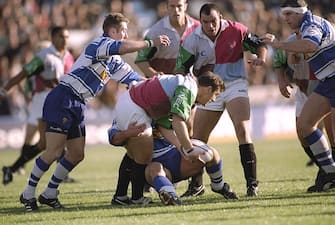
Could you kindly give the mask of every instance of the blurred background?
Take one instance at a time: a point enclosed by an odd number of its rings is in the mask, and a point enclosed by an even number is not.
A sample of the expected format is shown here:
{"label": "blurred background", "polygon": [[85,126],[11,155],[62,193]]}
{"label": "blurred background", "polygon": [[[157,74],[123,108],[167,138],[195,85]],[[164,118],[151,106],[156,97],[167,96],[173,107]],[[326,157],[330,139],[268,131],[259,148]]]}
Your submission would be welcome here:
{"label": "blurred background", "polygon": [[[144,31],[166,14],[166,2],[162,0],[149,1],[129,0],[97,0],[93,1],[85,0],[0,0],[0,86],[10,78],[21,71],[23,65],[31,60],[34,56],[37,44],[49,39],[49,27],[56,25],[66,26],[70,32],[70,43],[69,48],[76,58],[79,55],[85,45],[94,38],[102,34],[102,21],[109,12],[121,12],[130,19],[129,30],[129,39],[142,39]],[[270,136],[295,135],[294,97],[288,100],[281,96],[278,90],[276,77],[271,64],[272,49],[269,49],[267,64],[264,68],[249,68],[247,64],[250,85],[250,97],[252,105],[252,131],[254,138],[265,138]],[[280,0],[218,0],[214,2],[221,7],[225,18],[239,21],[247,26],[251,32],[261,35],[267,32],[276,34],[280,39],[284,39],[290,34],[290,30],[281,21],[279,10]],[[12,89],[5,100],[0,101],[0,148],[21,146],[24,133],[23,134],[29,100],[25,94],[25,83]],[[113,113],[113,105],[105,106],[97,99],[89,103],[89,109],[87,115],[88,124],[87,129],[89,144],[106,143],[107,139],[107,129],[111,124]],[[335,0],[314,0],[307,3],[314,14],[323,16],[335,24]],[[234,138],[234,133],[231,123],[225,113],[214,132],[213,130],[212,138]],[[189,0],[189,14],[197,18],[201,7],[204,1],[196,0]],[[136,54],[128,54],[124,58],[135,70],[139,71],[134,63]],[[247,54],[246,59],[253,56]]]}

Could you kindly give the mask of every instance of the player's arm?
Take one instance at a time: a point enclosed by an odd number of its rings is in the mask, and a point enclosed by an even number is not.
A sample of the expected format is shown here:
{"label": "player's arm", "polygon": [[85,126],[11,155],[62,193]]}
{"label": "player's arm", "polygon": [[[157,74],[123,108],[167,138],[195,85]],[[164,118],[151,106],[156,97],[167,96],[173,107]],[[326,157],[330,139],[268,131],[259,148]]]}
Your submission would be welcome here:
{"label": "player's arm", "polygon": [[306,53],[312,53],[318,50],[318,46],[319,48],[318,44],[308,39],[301,39],[293,41],[288,42],[286,41],[278,41],[275,36],[275,35],[268,33],[261,37],[261,40],[265,43],[273,47],[274,48],[278,48],[289,52]]}
{"label": "player's arm", "polygon": [[287,59],[286,52],[280,49],[277,49],[274,54],[272,61],[272,63],[275,73],[277,76],[278,82],[278,86],[281,93],[284,97],[289,98],[291,93],[290,92],[289,88],[293,88],[293,87],[288,79],[286,75],[286,70],[288,66],[287,63]]}
{"label": "player's arm", "polygon": [[186,122],[189,118],[191,114],[191,108],[194,103],[196,98],[196,94],[190,89],[185,86],[181,85],[176,88],[174,96],[171,101],[171,110],[170,112],[172,116],[172,127],[176,134],[181,145],[184,150],[188,150],[193,147],[189,136],[188,127]]}
{"label": "player's arm", "polygon": [[[157,47],[148,47],[139,51],[135,60],[135,63],[143,73],[146,77],[153,77],[153,76],[161,73],[160,71],[156,71],[150,64],[149,62],[154,56],[157,51]],[[149,41],[150,39],[147,37],[145,37],[145,40]]]}
{"label": "player's arm", "polygon": [[162,136],[170,143],[175,146],[180,146],[180,143],[178,139],[174,130],[172,129],[168,129],[164,127],[160,126],[157,126],[157,128]]}
{"label": "player's arm", "polygon": [[129,138],[138,136],[144,131],[146,127],[145,124],[142,124],[136,125],[136,123],[133,123],[129,125],[128,129],[123,131],[119,130],[117,125],[115,121],[113,121],[113,125],[112,126],[108,131],[108,136],[109,142],[111,145],[118,146],[124,146]]}
{"label": "player's arm", "polygon": [[162,72],[156,70],[151,66],[150,65],[148,61],[143,61],[141,62],[136,62],[136,64],[141,71],[142,71],[145,76],[145,77],[150,78],[156,75],[162,74]]}
{"label": "player's arm", "polygon": [[181,45],[176,61],[175,72],[178,73],[183,74],[187,74],[193,65],[195,61],[195,55],[193,54],[182,46]]}
{"label": "player's arm", "polygon": [[255,66],[260,66],[265,64],[267,53],[267,49],[266,45],[262,42],[258,36],[249,32],[247,32],[243,40],[243,50],[245,51],[249,51],[252,53],[257,55],[257,58],[251,59],[247,62]]}
{"label": "player's arm", "polygon": [[109,72],[111,75],[111,79],[112,79],[121,83],[125,84],[129,87],[132,82],[135,81],[137,82],[138,81],[144,80],[145,78],[132,69],[132,67],[127,63],[123,60],[122,59],[120,60],[113,60],[108,64]]}
{"label": "player's arm", "polygon": [[119,54],[123,54],[135,52],[148,47],[164,46],[168,46],[170,43],[170,39],[165,35],[160,35],[155,38],[151,40],[136,41],[132,40],[123,40],[121,43],[119,51]]}
{"label": "player's arm", "polygon": [[43,70],[44,67],[43,62],[39,57],[34,57],[28,64],[24,65],[23,69],[15,76],[10,79],[2,88],[2,91],[0,92],[4,92],[4,93],[8,91],[14,86],[20,83],[23,79],[28,78],[37,73]]}

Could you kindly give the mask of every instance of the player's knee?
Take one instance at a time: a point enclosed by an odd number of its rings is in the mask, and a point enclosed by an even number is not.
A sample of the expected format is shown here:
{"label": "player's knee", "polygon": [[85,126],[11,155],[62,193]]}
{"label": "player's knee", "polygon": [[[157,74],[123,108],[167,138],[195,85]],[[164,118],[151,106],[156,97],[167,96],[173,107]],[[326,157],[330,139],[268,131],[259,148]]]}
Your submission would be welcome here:
{"label": "player's knee", "polygon": [[151,162],[151,163],[147,165],[146,169],[148,172],[149,176],[153,178],[157,176],[164,176],[166,175],[164,170],[162,164],[157,162]]}
{"label": "player's knee", "polygon": [[76,165],[77,164],[83,160],[85,156],[84,152],[83,151],[81,152],[73,152],[67,151],[66,154],[65,158],[69,160],[72,163]]}
{"label": "player's knee", "polygon": [[308,135],[309,135],[310,131],[312,127],[306,122],[303,120],[298,118],[296,126],[297,133],[299,137],[304,137]]}

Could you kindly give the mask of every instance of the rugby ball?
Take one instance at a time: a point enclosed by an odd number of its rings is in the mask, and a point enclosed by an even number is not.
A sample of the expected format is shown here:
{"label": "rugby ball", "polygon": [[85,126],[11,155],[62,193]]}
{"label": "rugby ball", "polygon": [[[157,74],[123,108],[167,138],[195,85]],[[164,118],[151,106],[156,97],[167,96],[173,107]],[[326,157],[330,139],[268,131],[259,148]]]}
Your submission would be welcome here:
{"label": "rugby ball", "polygon": [[199,160],[205,164],[205,163],[210,162],[213,158],[213,151],[211,147],[205,143],[200,140],[196,139],[191,139],[192,145],[193,145],[194,153],[192,154],[196,154],[199,156]]}

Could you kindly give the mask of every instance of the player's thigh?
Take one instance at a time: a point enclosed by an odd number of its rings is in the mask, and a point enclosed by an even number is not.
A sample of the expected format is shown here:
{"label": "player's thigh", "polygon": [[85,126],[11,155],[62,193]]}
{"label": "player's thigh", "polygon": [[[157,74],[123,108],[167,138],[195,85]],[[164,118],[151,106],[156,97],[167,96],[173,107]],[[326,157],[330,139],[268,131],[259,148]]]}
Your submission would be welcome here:
{"label": "player's thigh", "polygon": [[329,99],[314,92],[309,96],[309,97],[305,104],[299,117],[297,122],[297,126],[298,132],[299,132],[304,136],[309,135],[317,125],[317,124],[321,118],[325,115],[330,112],[330,104]]}
{"label": "player's thigh", "polygon": [[145,134],[138,137],[133,137],[129,138],[125,147],[126,147],[128,153],[132,156],[135,161],[136,162],[142,164],[147,164],[151,161],[153,152],[153,138],[151,134],[150,136],[146,134]]}
{"label": "player's thigh", "polygon": [[40,137],[39,140],[38,145],[41,150],[44,150],[46,147],[46,141],[45,134],[46,126],[46,122],[41,119],[38,119],[38,128]]}
{"label": "player's thigh", "polygon": [[209,136],[211,132],[214,128],[219,120],[222,114],[222,111],[212,111],[200,108],[197,108],[194,116],[193,129],[193,138],[201,140],[207,143]]}
{"label": "player's thigh", "polygon": [[249,98],[243,97],[238,97],[236,98],[235,98],[226,103],[226,107],[229,115],[232,120],[233,124],[236,124],[240,122],[241,121],[246,121],[250,120],[250,105]]}

